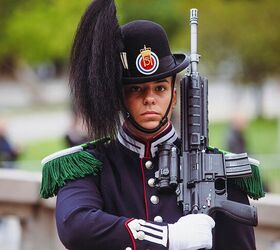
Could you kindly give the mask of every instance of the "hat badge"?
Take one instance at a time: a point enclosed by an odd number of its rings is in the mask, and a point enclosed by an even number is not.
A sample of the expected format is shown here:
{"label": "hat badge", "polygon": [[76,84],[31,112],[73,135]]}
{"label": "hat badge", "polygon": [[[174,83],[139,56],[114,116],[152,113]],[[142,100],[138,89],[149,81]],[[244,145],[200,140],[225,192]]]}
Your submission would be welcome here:
{"label": "hat badge", "polygon": [[136,61],[136,66],[139,72],[140,72],[145,75],[150,75],[152,74],[158,69],[159,65],[159,60],[157,56],[154,52],[151,51],[151,48],[147,48],[145,44],[144,47],[144,48],[140,50],[140,54],[137,56]]}

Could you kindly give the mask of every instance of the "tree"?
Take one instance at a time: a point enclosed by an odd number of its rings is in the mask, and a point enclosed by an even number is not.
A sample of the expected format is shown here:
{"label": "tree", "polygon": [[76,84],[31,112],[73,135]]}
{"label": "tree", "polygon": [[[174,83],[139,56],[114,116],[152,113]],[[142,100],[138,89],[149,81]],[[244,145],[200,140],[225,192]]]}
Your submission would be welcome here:
{"label": "tree", "polygon": [[68,58],[70,48],[75,30],[82,14],[88,3],[86,0],[75,1],[59,0],[48,0],[44,1],[32,0],[28,0],[23,3],[14,1],[14,4],[8,4],[10,1],[6,1],[5,6],[10,10],[4,19],[5,26],[2,30],[3,38],[4,38],[0,44],[0,55],[2,58],[7,55],[13,56],[20,60],[23,60],[30,63],[36,63],[48,60],[59,60],[66,62]]}
{"label": "tree", "polygon": [[257,112],[261,115],[261,107],[262,85],[267,78],[279,77],[280,69],[280,33],[277,25],[280,19],[280,1],[276,0],[218,0],[204,1],[190,0],[186,1],[182,0],[173,1],[163,0],[153,0],[155,1],[142,0],[136,3],[128,0],[123,0],[121,8],[124,22],[134,19],[143,18],[154,20],[162,24],[167,31],[172,45],[173,50],[189,51],[189,8],[198,8],[199,12],[199,29],[198,50],[202,57],[203,65],[207,65],[208,73],[217,74],[222,72],[237,83],[256,85],[256,106]]}
{"label": "tree", "polygon": [[[230,62],[235,80],[246,83],[260,84],[268,77],[277,77],[280,72],[280,49],[279,45],[280,35],[278,28],[280,1],[276,0],[213,0],[209,1],[187,0],[178,0],[174,1],[166,0],[143,0],[139,1],[123,0],[116,0],[120,24],[136,19],[149,19],[160,23],[166,30],[170,39],[172,50],[189,51],[189,9],[195,7],[199,9],[199,51],[203,56],[203,60],[212,72],[216,72],[225,61]],[[37,63],[42,61],[57,60],[67,63],[70,49],[75,31],[80,18],[90,0],[73,1],[63,0],[47,0],[43,1],[35,0],[0,0],[3,7],[0,12],[1,33],[0,50],[0,60],[6,55],[31,63]]]}

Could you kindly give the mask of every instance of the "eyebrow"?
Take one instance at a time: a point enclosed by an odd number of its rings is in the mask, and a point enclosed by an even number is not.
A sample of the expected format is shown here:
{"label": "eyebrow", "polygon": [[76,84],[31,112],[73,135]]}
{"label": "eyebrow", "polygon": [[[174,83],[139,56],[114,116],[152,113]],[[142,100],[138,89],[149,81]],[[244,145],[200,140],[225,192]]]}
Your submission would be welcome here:
{"label": "eyebrow", "polygon": [[166,79],[162,79],[154,81],[157,83],[166,82],[168,83],[168,80]]}

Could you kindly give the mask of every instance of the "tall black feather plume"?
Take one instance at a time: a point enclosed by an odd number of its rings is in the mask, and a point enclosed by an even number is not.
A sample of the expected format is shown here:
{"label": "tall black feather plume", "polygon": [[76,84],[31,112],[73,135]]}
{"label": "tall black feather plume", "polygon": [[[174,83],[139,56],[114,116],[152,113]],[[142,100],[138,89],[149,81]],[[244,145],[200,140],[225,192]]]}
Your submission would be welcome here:
{"label": "tall black feather plume", "polygon": [[121,31],[117,20],[115,4],[113,0],[96,0],[91,3],[82,17],[76,33],[71,53],[70,66],[70,87],[78,112],[80,112],[87,126],[90,135],[99,138],[106,136],[115,136],[120,123],[119,113],[122,108],[122,68],[120,58],[120,54],[122,47]]}

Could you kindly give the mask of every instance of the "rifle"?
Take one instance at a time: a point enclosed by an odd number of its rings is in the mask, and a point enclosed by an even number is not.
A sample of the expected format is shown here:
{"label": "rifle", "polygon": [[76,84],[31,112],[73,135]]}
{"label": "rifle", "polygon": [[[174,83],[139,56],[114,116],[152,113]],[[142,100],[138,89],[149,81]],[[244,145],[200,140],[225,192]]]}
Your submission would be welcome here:
{"label": "rifle", "polygon": [[233,219],[243,224],[257,226],[257,211],[255,207],[228,200],[227,183],[229,179],[251,175],[251,168],[247,153],[237,154],[225,154],[217,150],[209,150],[208,122],[208,80],[200,75],[198,71],[199,56],[197,53],[197,37],[198,15],[197,9],[190,9],[190,15],[191,41],[190,68],[188,72],[181,81],[181,128],[182,146],[180,151],[174,144],[162,144],[159,148],[159,169],[156,173],[156,187],[160,190],[172,189],[176,191],[177,195],[177,201],[182,207],[184,215],[202,213],[210,215],[219,210]]}

